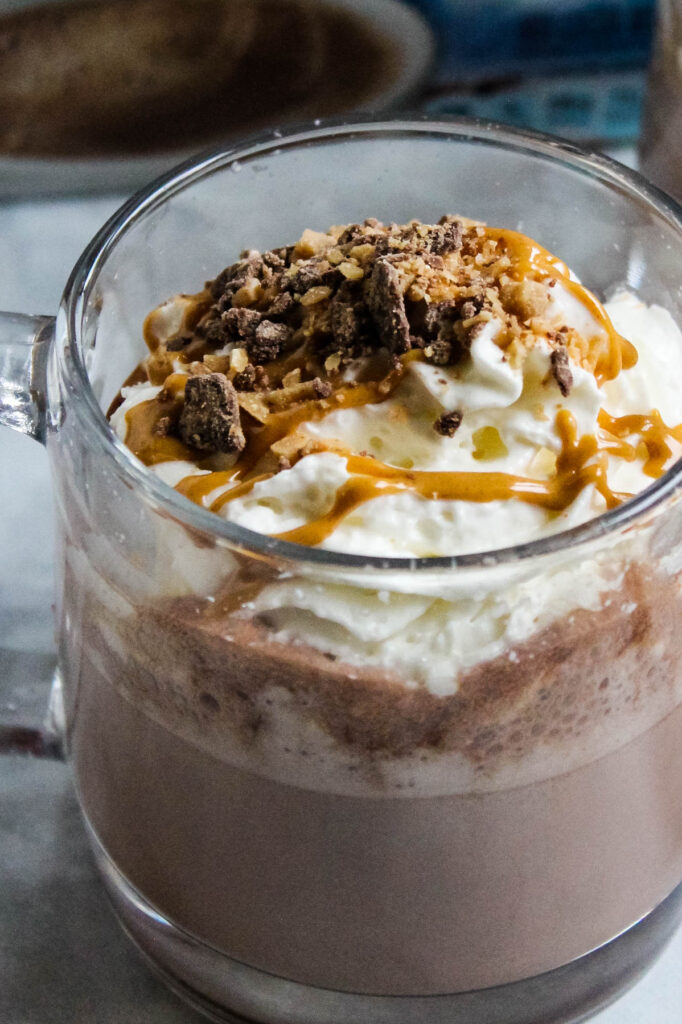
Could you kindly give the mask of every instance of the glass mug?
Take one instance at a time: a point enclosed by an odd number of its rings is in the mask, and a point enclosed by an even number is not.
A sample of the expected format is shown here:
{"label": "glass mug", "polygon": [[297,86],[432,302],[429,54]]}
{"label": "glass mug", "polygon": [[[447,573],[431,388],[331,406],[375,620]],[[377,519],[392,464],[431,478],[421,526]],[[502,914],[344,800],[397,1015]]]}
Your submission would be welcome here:
{"label": "glass mug", "polygon": [[[682,917],[682,652],[678,629],[682,572],[681,462],[627,504],[568,532],[507,549],[453,558],[413,559],[365,557],[309,549],[253,533],[191,504],[140,465],[114,436],[103,413],[142,354],[141,326],[146,313],[171,294],[199,289],[245,249],[288,244],[306,229],[364,219],[435,221],[448,211],[523,230],[557,253],[600,295],[621,284],[682,320],[682,210],[635,174],[614,163],[540,136],[474,123],[391,121],[317,127],[252,142],[187,165],[135,197],[100,231],[73,271],[56,321],[3,318],[2,420],[48,443],[58,515],[58,639],[65,708],[65,743],[101,876],[124,929],[171,986],[214,1019],[279,1024],[524,1024],[582,1020],[632,983],[656,957]],[[380,636],[386,602],[402,609],[401,635],[419,643],[419,615],[437,601],[445,635],[475,607],[498,615],[503,640],[495,655],[466,670],[456,693],[440,695],[355,660],[347,665],[319,645],[286,643],[252,601],[265,588],[282,608],[293,590],[334,596],[359,647]],[[293,613],[324,629],[324,600]],[[515,615],[523,607],[538,624],[514,639]]]}

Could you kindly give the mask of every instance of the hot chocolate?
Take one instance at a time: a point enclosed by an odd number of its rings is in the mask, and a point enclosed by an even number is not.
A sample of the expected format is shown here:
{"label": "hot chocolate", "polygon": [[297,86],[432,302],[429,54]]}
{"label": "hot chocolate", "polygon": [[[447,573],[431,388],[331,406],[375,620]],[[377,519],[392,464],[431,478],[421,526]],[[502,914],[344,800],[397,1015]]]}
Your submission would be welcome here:
{"label": "hot chocolate", "polygon": [[669,315],[622,292],[603,307],[558,258],[524,235],[448,215],[438,225],[362,223],[304,235],[296,244],[244,255],[196,295],[175,297],[149,315],[144,330],[150,353],[132,374],[111,411],[112,425],[133,454],[184,496],[263,534],[332,552],[406,559],[363,572],[361,559],[299,566],[206,545],[201,537],[149,535],[149,555],[166,593],[151,593],[140,564],[136,603],[118,593],[109,552],[84,560],[75,542],[66,552],[66,596],[79,594],[80,643],[65,651],[71,750],[85,814],[118,870],[154,909],[205,946],[282,979],[337,992],[421,998],[507,985],[555,970],[612,940],[665,900],[682,878],[682,815],[669,780],[682,770],[679,538],[655,522],[607,544],[544,551],[540,568],[506,560],[444,568],[442,559],[548,538],[620,505],[671,466],[682,446],[678,394],[682,336]]}

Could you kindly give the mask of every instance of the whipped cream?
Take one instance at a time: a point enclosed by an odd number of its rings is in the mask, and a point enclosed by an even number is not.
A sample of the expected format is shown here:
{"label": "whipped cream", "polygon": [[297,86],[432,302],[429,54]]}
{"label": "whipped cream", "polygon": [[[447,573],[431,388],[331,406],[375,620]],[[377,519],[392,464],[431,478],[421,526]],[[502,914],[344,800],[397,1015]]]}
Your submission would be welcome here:
{"label": "whipped cream", "polygon": [[[647,306],[629,293],[619,293],[605,307],[616,329],[638,349],[638,363],[599,387],[593,374],[570,360],[573,387],[564,397],[551,373],[549,345],[540,341],[520,366],[512,366],[494,340],[498,327],[493,320],[475,337],[465,366],[436,366],[421,362],[411,363],[394,396],[384,402],[336,411],[319,421],[300,425],[308,437],[370,454],[385,463],[409,470],[499,472],[544,479],[552,475],[562,443],[556,424],[556,412],[566,408],[575,419],[579,436],[596,433],[600,408],[617,417],[658,409],[666,423],[676,423],[679,416],[678,380],[682,379],[682,333],[665,309]],[[518,501],[475,502],[426,499],[408,492],[368,500],[340,522],[320,546],[330,550],[390,557],[422,557],[472,553],[516,544],[569,529],[604,512],[607,503],[591,484],[561,513]],[[224,505],[218,515],[265,535],[283,533],[323,516],[350,475],[345,458],[329,450],[305,456],[291,468],[255,485],[249,493]],[[634,495],[652,483],[639,458],[632,461],[609,455],[609,481],[614,490]],[[162,387],[144,383],[121,390],[124,401],[111,418],[120,440],[125,440],[127,411],[157,395]],[[170,487],[198,471],[193,464],[178,459],[149,467]],[[442,437],[433,430],[434,419],[453,408],[462,412],[462,422],[454,437]],[[552,292],[553,316],[558,322],[575,312],[575,299],[556,286]],[[229,483],[209,492],[204,503],[208,506],[231,487]]]}
{"label": "whipped cream", "polygon": [[[635,348],[638,360],[600,381],[595,365],[584,358],[579,339],[605,339],[603,311],[591,296],[582,302],[572,285],[576,278],[551,256],[559,272],[551,284],[533,281],[526,313],[530,324],[539,302],[542,322],[535,325],[531,346],[516,352],[500,343],[504,322],[494,314],[478,324],[464,355],[453,364],[437,365],[428,359],[405,359],[399,384],[382,400],[337,408],[295,422],[304,450],[293,465],[263,477],[223,504],[218,500],[234,488],[234,482],[177,456],[148,467],[170,486],[207,476],[201,502],[228,520],[263,534],[284,535],[324,518],[351,479],[349,452],[409,473],[506,475],[542,485],[552,480],[567,445],[559,417],[570,418],[577,439],[598,437],[602,418],[645,417],[656,410],[669,428],[679,421],[679,382],[682,377],[682,334],[668,312],[621,291],[604,306],[609,322]],[[374,666],[396,676],[408,687],[426,685],[434,694],[451,694],[466,668],[506,653],[513,659],[515,645],[575,609],[599,610],[605,601],[616,600],[629,557],[635,554],[632,540],[628,554],[605,552],[563,561],[529,577],[444,576],[440,584],[400,574],[346,581],[342,574],[320,569],[266,585],[238,614],[260,616],[279,641],[312,645],[351,666]],[[555,534],[598,516],[607,509],[607,499],[595,483],[586,483],[560,508],[513,499],[483,501],[425,497],[407,488],[394,493],[375,493],[352,508],[318,544],[323,549],[384,557],[432,557],[489,551]],[[609,489],[622,501],[653,483],[640,433],[635,429],[593,455],[605,468]],[[163,386],[147,382],[122,388],[122,402],[110,419],[119,437],[126,442],[131,409],[160,396]],[[154,322],[157,341],[180,330],[189,307],[186,295],[161,306]],[[579,343],[567,345],[563,377],[555,371],[556,336],[568,325]],[[208,596],[216,581],[191,572],[191,558],[183,558],[189,587]],[[433,425],[456,409],[459,421],[449,437]],[[343,380],[360,375],[369,357],[360,356],[342,371]],[[668,434],[669,466],[682,451],[682,444]],[[233,360],[240,347],[228,343],[213,355]],[[179,357],[171,365],[175,377],[188,373],[187,361]],[[333,240],[318,235],[311,244],[326,253]],[[247,304],[258,291],[249,278],[242,287]],[[218,468],[229,467],[237,458],[228,455]]]}

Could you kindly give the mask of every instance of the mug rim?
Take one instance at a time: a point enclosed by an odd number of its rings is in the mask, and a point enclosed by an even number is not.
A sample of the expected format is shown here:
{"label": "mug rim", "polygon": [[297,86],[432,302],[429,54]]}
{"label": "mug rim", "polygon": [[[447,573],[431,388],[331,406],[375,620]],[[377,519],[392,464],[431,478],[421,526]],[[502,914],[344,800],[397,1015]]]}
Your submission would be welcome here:
{"label": "mug rim", "polygon": [[558,553],[597,541],[631,526],[682,488],[682,457],[656,481],[619,506],[574,527],[523,543],[474,553],[432,557],[389,557],[353,554],[301,545],[259,533],[230,521],[190,501],[162,481],[137,459],[115,434],[95,396],[79,346],[80,330],[78,318],[90,287],[118,241],[143,216],[205,176],[291,148],[369,136],[435,136],[490,145],[568,166],[644,201],[682,235],[682,206],[637,172],[600,153],[587,151],[557,137],[472,118],[433,119],[427,115],[383,118],[324,119],[245,137],[232,145],[204,150],[157,178],[131,196],[101,227],[74,265],[60,304],[66,316],[68,338],[66,348],[79,383],[79,393],[99,442],[124,474],[149,501],[188,527],[228,542],[235,551],[290,563],[322,567],[382,571],[400,571],[490,568]]}

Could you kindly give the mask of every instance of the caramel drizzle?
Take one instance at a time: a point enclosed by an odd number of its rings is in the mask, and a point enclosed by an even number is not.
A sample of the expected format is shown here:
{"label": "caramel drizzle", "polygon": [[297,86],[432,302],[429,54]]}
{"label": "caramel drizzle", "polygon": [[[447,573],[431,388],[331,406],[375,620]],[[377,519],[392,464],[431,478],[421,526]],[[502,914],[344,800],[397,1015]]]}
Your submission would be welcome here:
{"label": "caramel drizzle", "polygon": [[[668,428],[656,410],[650,414],[613,417],[601,410],[599,421],[601,428],[599,438],[591,435],[578,436],[575,417],[563,408],[557,415],[556,425],[562,444],[554,478],[544,481],[502,472],[432,471],[403,470],[369,457],[343,453],[350,477],[338,491],[331,509],[321,517],[299,527],[274,535],[279,539],[309,546],[317,546],[333,533],[341,521],[366,502],[378,497],[408,492],[429,500],[461,500],[479,503],[494,501],[518,500],[557,513],[564,511],[586,486],[594,485],[609,510],[633,496],[610,489],[607,477],[608,454],[612,453],[631,461],[637,457],[637,449],[621,439],[639,433],[647,454],[644,472],[653,477],[660,476],[673,453],[666,441],[673,438],[682,444],[682,425]],[[200,477],[188,477],[177,486],[180,492],[200,504],[212,490],[236,480],[236,467],[230,472]],[[230,502],[248,494],[256,484],[272,477],[274,472],[251,477],[221,494],[209,507],[216,512]]]}
{"label": "caramel drizzle", "polygon": [[[513,273],[517,279],[531,278],[537,280],[560,279],[565,288],[584,306],[597,322],[604,333],[604,340],[598,347],[598,355],[594,370],[594,375],[599,385],[618,376],[622,369],[628,369],[635,365],[638,359],[636,348],[616,331],[606,311],[594,294],[578,282],[571,278],[567,265],[534,240],[518,232],[506,229],[486,228],[485,235],[501,243],[511,253],[514,262]],[[598,339],[592,338],[590,343],[596,347]]]}
{"label": "caramel drizzle", "polygon": [[625,441],[625,437],[639,435],[646,454],[643,469],[644,473],[653,478],[660,477],[673,454],[672,449],[667,442],[672,439],[682,444],[682,424],[670,428],[665,424],[659,411],[654,409],[649,415],[631,414],[616,418],[602,409],[598,415],[598,421],[601,432],[600,448],[628,461],[634,461],[638,455],[637,448]]}
{"label": "caramel drizzle", "polygon": [[[280,539],[310,546],[318,545],[332,534],[341,521],[366,502],[377,497],[409,492],[428,500],[462,500],[481,503],[499,500],[518,500],[557,513],[566,509],[586,486],[593,484],[610,510],[632,496],[611,490],[606,476],[609,453],[633,462],[640,455],[644,460],[643,472],[652,477],[660,477],[673,453],[668,441],[672,439],[682,444],[682,425],[668,428],[656,409],[647,415],[614,416],[600,410],[598,435],[578,437],[576,420],[568,410],[561,409],[555,421],[562,445],[553,478],[545,481],[499,472],[441,472],[405,470],[319,442],[312,442],[301,457],[314,451],[335,450],[345,458],[350,477],[336,493],[332,507],[320,518],[295,529],[274,535]],[[383,402],[394,393],[412,360],[422,358],[420,351],[411,351],[382,380],[348,384],[337,389],[328,399],[309,401],[270,416],[266,424],[246,423],[247,445],[237,462],[227,470],[215,470],[216,458],[198,459],[194,450],[158,428],[164,417],[175,423],[182,409],[185,374],[171,373],[157,398],[139,404],[128,411],[126,445],[147,465],[176,460],[188,461],[209,472],[187,476],[175,486],[179,492],[202,507],[212,491],[222,491],[207,507],[218,513],[225,505],[250,493],[255,485],[276,475],[266,467],[272,446],[293,434],[302,423],[320,421],[336,410]],[[592,293],[571,278],[567,265],[533,240],[511,230],[488,228],[484,232],[511,252],[514,262],[512,273],[519,278],[558,279],[591,312],[604,334],[594,372],[600,384],[637,363],[637,349],[616,332],[604,308]],[[196,324],[205,311],[206,296],[202,292],[194,309],[188,307],[183,325]],[[149,321],[144,334],[152,352],[159,346]],[[193,342],[191,353],[177,353],[182,362],[202,356]],[[301,352],[284,358],[302,366]],[[283,359],[270,367],[279,378]],[[634,435],[641,437],[638,447],[624,439]]]}
{"label": "caramel drizzle", "polygon": [[460,500],[481,503],[515,500],[538,506],[555,513],[565,510],[586,486],[593,484],[605,500],[608,509],[613,508],[631,496],[612,491],[608,485],[606,458],[604,454],[594,462],[588,462],[599,452],[597,439],[589,435],[579,438],[575,418],[568,410],[562,409],[557,416],[557,429],[562,441],[562,450],[557,460],[557,470],[554,479],[545,481],[499,472],[442,472],[402,470],[361,456],[349,455],[346,460],[351,477],[339,490],[332,508],[322,517],[295,529],[275,535],[280,539],[311,546],[318,545],[332,533],[343,519],[363,503],[377,497],[404,492],[409,492],[431,500]]}
{"label": "caramel drizzle", "polygon": [[[243,453],[233,467],[225,471],[183,478],[176,486],[176,490],[196,503],[203,504],[204,500],[212,491],[232,483],[241,485],[221,495],[209,506],[211,510],[217,512],[229,501],[246,494],[256,482],[271,477],[274,473],[259,473],[259,464],[277,442],[289,436],[304,422],[318,422],[333,412],[386,401],[393,393],[404,376],[409,360],[404,358],[383,380],[341,387],[330,398],[307,401],[293,408],[272,415],[265,426],[246,428],[247,443]],[[131,419],[138,408],[153,403],[149,403],[142,403],[130,410]]]}

